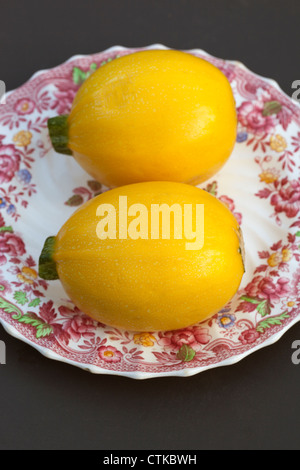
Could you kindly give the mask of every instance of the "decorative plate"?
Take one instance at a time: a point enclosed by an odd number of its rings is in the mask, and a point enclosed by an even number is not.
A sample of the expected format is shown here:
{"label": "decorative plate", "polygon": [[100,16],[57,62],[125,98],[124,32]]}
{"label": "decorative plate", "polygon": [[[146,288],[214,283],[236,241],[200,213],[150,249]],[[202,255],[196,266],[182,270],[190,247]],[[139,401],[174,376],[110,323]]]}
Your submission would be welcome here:
{"label": "decorative plate", "polygon": [[[282,334],[300,319],[300,204],[299,158],[300,154],[300,106],[285,94],[274,81],[262,77],[251,72],[239,62],[221,60],[197,49],[186,52],[202,57],[219,67],[229,79],[235,96],[239,122],[237,141],[230,159],[218,174],[201,186],[225,203],[233,212],[240,223],[244,234],[246,250],[246,272],[238,293],[226,307],[208,321],[179,331],[135,333],[97,324],[76,308],[66,296],[59,281],[48,283],[37,276],[37,263],[45,238],[56,233],[77,207],[105,189],[87,175],[73,159],[55,153],[49,141],[47,123],[49,117],[69,112],[74,96],[80,85],[95,69],[110,61],[139,50],[116,46],[98,54],[85,56],[75,56],[60,66],[36,73],[27,83],[6,95],[6,103],[0,106],[0,321],[8,333],[28,343],[49,358],[59,360],[99,374],[115,374],[140,379],[165,376],[189,376],[214,367],[233,364],[253,352],[278,340]],[[163,48],[161,44],[145,48]]]}

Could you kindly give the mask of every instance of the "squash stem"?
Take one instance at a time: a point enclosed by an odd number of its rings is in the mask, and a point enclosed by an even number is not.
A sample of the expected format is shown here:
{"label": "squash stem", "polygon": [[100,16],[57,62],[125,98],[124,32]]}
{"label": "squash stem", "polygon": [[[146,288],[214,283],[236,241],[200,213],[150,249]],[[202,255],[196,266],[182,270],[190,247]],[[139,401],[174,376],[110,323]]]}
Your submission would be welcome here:
{"label": "squash stem", "polygon": [[45,241],[41,254],[39,258],[39,276],[44,279],[49,280],[55,280],[59,278],[56,267],[56,263],[53,259],[53,256],[55,244],[55,236],[49,236]]}
{"label": "squash stem", "polygon": [[68,147],[68,115],[61,115],[48,119],[47,123],[50,137],[53,147],[56,152],[68,155],[72,155],[72,151]]}

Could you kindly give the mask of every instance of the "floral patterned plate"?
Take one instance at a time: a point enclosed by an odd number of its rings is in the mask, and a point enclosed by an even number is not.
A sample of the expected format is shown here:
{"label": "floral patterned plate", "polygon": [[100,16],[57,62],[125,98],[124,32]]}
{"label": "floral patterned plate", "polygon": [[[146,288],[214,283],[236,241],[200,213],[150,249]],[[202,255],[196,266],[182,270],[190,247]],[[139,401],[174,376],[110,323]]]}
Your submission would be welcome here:
{"label": "floral patterned plate", "polygon": [[[109,61],[138,50],[116,46],[98,54],[87,56],[76,56],[56,68],[38,72],[27,83],[6,95],[6,103],[0,106],[0,320],[7,332],[31,345],[49,358],[63,361],[95,373],[116,374],[139,379],[164,376],[189,376],[213,367],[232,364],[260,348],[278,340],[284,332],[300,319],[300,186],[299,173],[300,139],[300,106],[283,93],[275,82],[252,73],[242,63],[215,58],[198,49],[187,52],[206,59],[221,69],[229,79],[235,96],[239,122],[236,146],[228,162],[216,176],[201,186],[224,202],[233,212],[241,224],[245,238],[246,252],[246,272],[238,293],[226,307],[208,321],[180,331],[134,333],[98,324],[87,317],[74,306],[66,296],[59,281],[48,283],[37,276],[37,262],[45,238],[55,233],[78,206],[107,188],[92,180],[70,157],[57,154],[52,150],[47,131],[48,117],[68,112],[75,94],[82,82],[97,68]],[[166,48],[161,45],[152,45],[147,48]]]}

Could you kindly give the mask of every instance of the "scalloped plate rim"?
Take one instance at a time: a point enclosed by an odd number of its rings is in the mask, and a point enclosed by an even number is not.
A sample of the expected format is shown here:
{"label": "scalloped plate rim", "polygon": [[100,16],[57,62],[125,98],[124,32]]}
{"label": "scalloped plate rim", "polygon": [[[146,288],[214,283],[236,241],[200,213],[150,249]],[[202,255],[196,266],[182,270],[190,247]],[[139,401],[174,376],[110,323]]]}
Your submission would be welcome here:
{"label": "scalloped plate rim", "polygon": [[8,334],[17,339],[22,341],[35,349],[46,358],[71,365],[83,370],[87,371],[95,375],[113,375],[135,379],[142,380],[154,378],[169,377],[179,377],[181,378],[193,376],[211,369],[233,365],[238,363],[250,355],[266,347],[271,346],[280,340],[287,331],[300,321],[300,316],[299,316],[289,323],[287,327],[276,333],[262,343],[243,353],[226,359],[218,363],[212,365],[199,367],[192,369],[189,368],[175,371],[158,373],[141,372],[137,371],[133,372],[128,372],[116,371],[105,369],[101,369],[93,364],[85,365],[85,366],[72,360],[56,355],[53,351],[46,349],[32,342],[27,338],[21,335],[13,326],[8,324],[0,317],[0,323]]}
{"label": "scalloped plate rim", "polygon": [[[160,43],[154,43],[147,46],[135,46],[130,47],[118,45],[112,46],[104,50],[88,54],[75,54],[58,65],[44,69],[41,69],[35,72],[20,86],[6,92],[4,98],[8,97],[8,96],[26,83],[32,80],[38,76],[64,64],[68,63],[80,58],[88,57],[91,55],[96,55],[102,53],[104,54],[118,50],[145,49],[172,49],[179,50],[177,49],[168,47]],[[236,59],[224,59],[213,55],[207,52],[204,49],[194,48],[192,49],[182,49],[182,51],[189,52],[201,53],[211,57],[219,59],[225,62],[233,64],[241,67],[252,74],[261,79],[270,82],[274,86],[289,99],[300,109],[300,102],[299,102],[291,97],[282,89],[277,81],[273,79],[257,73],[253,71],[249,68],[242,62]]]}

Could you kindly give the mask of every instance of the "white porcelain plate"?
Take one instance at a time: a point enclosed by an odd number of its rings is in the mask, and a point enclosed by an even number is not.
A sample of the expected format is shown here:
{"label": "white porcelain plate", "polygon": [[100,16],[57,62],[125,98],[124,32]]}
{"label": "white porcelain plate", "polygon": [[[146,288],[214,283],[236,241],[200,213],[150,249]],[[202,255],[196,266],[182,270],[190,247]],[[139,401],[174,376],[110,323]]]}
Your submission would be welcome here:
{"label": "white porcelain plate", "polygon": [[[79,311],[66,296],[59,281],[48,283],[37,276],[37,263],[45,238],[56,233],[77,207],[104,189],[89,177],[72,158],[53,152],[48,136],[47,121],[52,116],[69,112],[75,94],[83,80],[96,69],[108,61],[137,50],[117,46],[98,54],[73,57],[62,65],[36,74],[24,85],[6,95],[6,104],[0,104],[0,320],[7,332],[31,345],[49,358],[66,362],[95,373],[121,375],[138,379],[165,376],[189,376],[210,368],[232,364],[260,348],[273,343],[300,318],[300,186],[299,173],[300,139],[300,106],[285,94],[275,82],[252,73],[239,62],[221,60],[197,49],[187,52],[206,59],[221,69],[229,79],[235,96],[239,122],[237,142],[231,158],[216,176],[201,186],[227,204],[240,223],[244,234],[246,249],[246,272],[239,291],[230,303],[210,320],[183,330],[154,333],[134,333],[98,324]],[[161,45],[154,45],[146,48],[166,48]]]}

